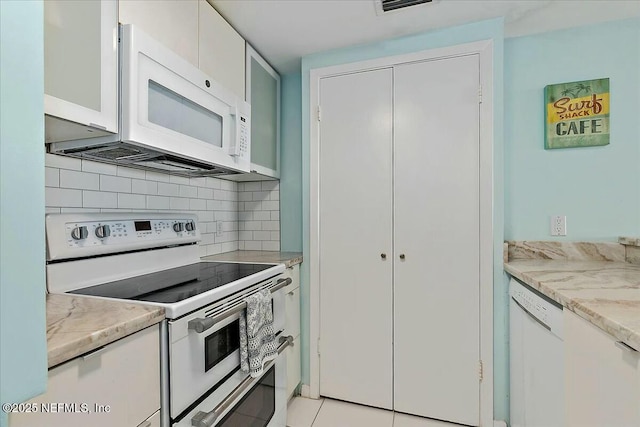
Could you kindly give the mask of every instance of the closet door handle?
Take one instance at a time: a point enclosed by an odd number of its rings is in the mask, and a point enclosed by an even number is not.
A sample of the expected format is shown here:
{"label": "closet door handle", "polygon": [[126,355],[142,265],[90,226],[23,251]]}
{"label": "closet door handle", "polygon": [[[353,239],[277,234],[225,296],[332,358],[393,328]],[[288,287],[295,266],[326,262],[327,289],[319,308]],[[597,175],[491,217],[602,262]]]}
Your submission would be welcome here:
{"label": "closet door handle", "polygon": [[387,256],[386,253],[381,253],[380,255],[381,259],[385,260]]}
{"label": "closet door handle", "polygon": [[399,257],[402,261],[403,260],[405,259],[405,254],[400,254]]}

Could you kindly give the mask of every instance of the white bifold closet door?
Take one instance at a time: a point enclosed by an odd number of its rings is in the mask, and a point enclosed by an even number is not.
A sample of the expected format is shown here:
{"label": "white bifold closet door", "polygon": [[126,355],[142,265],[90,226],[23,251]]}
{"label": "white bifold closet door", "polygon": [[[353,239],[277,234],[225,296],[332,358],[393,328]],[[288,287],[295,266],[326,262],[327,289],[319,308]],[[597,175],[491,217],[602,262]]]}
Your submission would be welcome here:
{"label": "white bifold closet door", "polygon": [[479,425],[479,117],[479,55],[461,57],[396,66],[394,70],[394,230],[395,263],[394,274],[394,410],[469,425]]}
{"label": "white bifold closet door", "polygon": [[479,425],[479,56],[472,55],[404,64],[388,68],[329,77],[320,79],[319,191],[320,355],[320,395],[468,425]]}
{"label": "white bifold closet door", "polygon": [[392,292],[392,68],[321,79],[322,120],[320,130],[320,317],[320,393],[324,396],[389,409],[393,406]]}

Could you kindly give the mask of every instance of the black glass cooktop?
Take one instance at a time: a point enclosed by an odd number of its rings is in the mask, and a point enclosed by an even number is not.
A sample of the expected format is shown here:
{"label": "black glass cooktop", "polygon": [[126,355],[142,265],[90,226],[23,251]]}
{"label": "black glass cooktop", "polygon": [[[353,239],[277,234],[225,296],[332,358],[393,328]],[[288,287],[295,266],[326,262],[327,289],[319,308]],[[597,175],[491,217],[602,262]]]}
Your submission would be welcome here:
{"label": "black glass cooktop", "polygon": [[164,303],[175,303],[243,278],[255,273],[265,270],[274,266],[263,264],[248,264],[209,262],[201,262],[184,266],[85,288],[68,292],[75,294]]}

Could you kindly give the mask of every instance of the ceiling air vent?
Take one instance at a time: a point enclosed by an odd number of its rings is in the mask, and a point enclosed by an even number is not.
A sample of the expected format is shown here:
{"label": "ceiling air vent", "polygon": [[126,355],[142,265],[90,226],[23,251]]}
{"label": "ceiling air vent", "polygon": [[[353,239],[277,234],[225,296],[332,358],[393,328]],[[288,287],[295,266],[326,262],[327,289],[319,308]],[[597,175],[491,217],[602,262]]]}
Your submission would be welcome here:
{"label": "ceiling air vent", "polygon": [[376,7],[378,14],[395,11],[401,9],[422,4],[435,2],[432,0],[376,0]]}

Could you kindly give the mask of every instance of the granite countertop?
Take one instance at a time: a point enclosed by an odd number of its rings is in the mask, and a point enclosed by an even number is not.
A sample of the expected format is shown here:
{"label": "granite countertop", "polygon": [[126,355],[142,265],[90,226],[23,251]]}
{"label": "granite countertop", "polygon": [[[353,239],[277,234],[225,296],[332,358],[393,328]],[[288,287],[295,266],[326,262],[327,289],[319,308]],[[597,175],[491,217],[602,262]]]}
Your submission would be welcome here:
{"label": "granite countertop", "polygon": [[255,251],[241,250],[239,251],[235,251],[203,257],[202,260],[209,261],[234,262],[257,263],[284,263],[287,268],[302,263],[303,259],[302,253],[296,252],[261,251]]}
{"label": "granite countertop", "polygon": [[[589,259],[588,257],[581,259],[508,259],[504,266],[506,272],[552,299],[611,335],[617,339],[640,351],[640,265],[619,261]],[[600,251],[600,255],[605,251]]]}
{"label": "granite countertop", "polygon": [[46,302],[48,364],[50,368],[160,322],[164,319],[164,308],[153,306],[63,294],[47,294]]}

